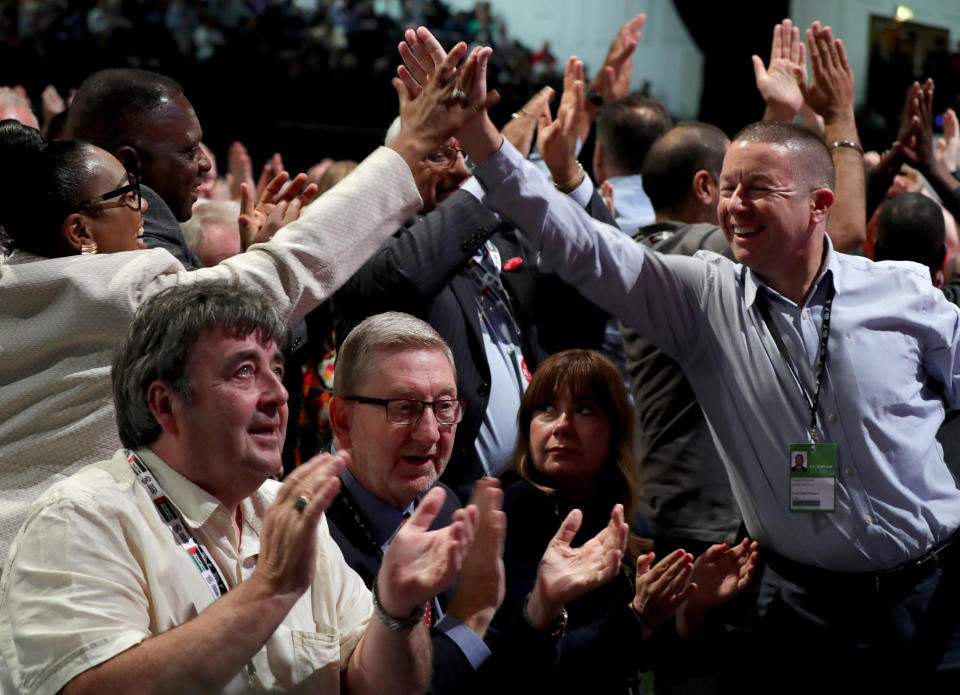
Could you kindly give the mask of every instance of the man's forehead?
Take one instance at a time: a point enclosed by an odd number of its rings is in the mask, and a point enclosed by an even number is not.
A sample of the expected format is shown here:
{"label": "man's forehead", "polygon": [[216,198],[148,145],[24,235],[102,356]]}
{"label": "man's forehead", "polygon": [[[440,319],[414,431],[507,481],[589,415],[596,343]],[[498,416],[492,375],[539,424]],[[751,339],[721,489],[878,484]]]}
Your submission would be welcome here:
{"label": "man's forehead", "polygon": [[438,384],[421,383],[421,374],[408,371],[409,366],[426,365],[431,379],[444,382],[441,387],[456,390],[456,384],[453,369],[444,351],[439,348],[409,348],[394,350],[383,348],[372,351],[370,358],[377,366],[368,372],[367,383],[361,386],[373,386],[395,392],[408,393],[418,389],[432,387]]}
{"label": "man's forehead", "polygon": [[[140,116],[139,121],[139,126],[147,131],[142,134],[148,141],[152,140],[158,144],[163,144],[174,141],[181,143],[198,144],[202,138],[202,130],[198,119],[190,103],[183,94],[175,98],[167,99],[158,107]],[[153,139],[160,136],[160,140]]]}
{"label": "man's forehead", "polygon": [[189,363],[196,357],[200,357],[205,361],[212,359],[223,362],[233,360],[239,355],[252,352],[261,353],[271,360],[283,360],[282,354],[276,341],[265,335],[263,331],[259,329],[247,332],[236,330],[221,326],[214,326],[200,332],[189,349],[187,359]]}
{"label": "man's forehead", "polygon": [[780,143],[749,141],[734,141],[729,146],[724,156],[721,176],[738,175],[769,176],[781,174],[784,170],[789,171],[789,165],[796,150]]}

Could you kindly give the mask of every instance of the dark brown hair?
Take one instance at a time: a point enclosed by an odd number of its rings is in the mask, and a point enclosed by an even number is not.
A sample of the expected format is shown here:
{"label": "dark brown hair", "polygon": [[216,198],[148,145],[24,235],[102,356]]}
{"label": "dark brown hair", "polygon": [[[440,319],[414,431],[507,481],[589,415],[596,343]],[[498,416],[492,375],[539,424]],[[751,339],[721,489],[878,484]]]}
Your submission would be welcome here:
{"label": "dark brown hair", "polygon": [[[536,371],[523,397],[518,414],[517,441],[510,465],[522,478],[548,494],[555,495],[557,491],[544,476],[537,471],[530,458],[529,435],[531,422],[539,405],[568,388],[574,399],[589,399],[603,411],[610,423],[610,440],[607,459],[598,475],[597,488],[610,496],[614,502],[623,504],[626,521],[630,521],[639,491],[636,456],[634,450],[634,415],[621,373],[609,359],[597,351],[578,349],[556,353],[543,362]],[[635,563],[637,556],[649,546],[649,542],[631,533],[628,542],[626,558],[631,564]]]}

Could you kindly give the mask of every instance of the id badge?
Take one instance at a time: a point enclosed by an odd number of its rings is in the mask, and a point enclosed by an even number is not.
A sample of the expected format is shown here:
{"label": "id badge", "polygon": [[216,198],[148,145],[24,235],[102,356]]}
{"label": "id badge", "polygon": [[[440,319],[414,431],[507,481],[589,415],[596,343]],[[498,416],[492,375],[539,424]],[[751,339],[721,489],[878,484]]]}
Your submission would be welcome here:
{"label": "id badge", "polygon": [[835,443],[795,443],[789,445],[787,465],[789,469],[789,508],[791,512],[835,512],[835,507],[837,472],[837,451]]}

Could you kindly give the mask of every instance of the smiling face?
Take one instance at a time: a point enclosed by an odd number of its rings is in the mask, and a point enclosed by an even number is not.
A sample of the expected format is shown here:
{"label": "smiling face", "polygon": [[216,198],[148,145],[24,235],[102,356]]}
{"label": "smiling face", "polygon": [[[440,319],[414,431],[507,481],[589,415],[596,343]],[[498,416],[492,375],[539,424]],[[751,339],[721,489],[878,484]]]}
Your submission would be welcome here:
{"label": "smiling face", "polygon": [[202,333],[188,352],[186,374],[192,389],[191,398],[174,397],[172,408],[178,439],[179,458],[190,469],[179,471],[222,501],[240,499],[250,494],[269,477],[282,469],[281,457],[288,416],[287,393],[282,384],[283,358],[274,341],[260,342],[257,332],[243,337],[219,328]]}
{"label": "smiling face", "polygon": [[[142,212],[147,209],[147,201],[141,200],[141,209],[135,209],[136,195],[133,191],[87,206],[66,218],[66,230],[80,243],[96,242],[99,254],[141,249],[147,247],[140,237],[143,232]],[[91,146],[86,177],[88,182],[85,191],[84,199],[91,199],[113,191],[129,183],[128,174],[118,160],[102,149]]]}
{"label": "smiling face", "polygon": [[457,190],[471,175],[466,168],[462,153],[457,153],[453,166],[448,166],[444,158],[450,156],[451,152],[450,148],[460,148],[459,141],[455,138],[450,138],[441,149],[417,163],[413,168],[414,179],[424,204],[420,212],[424,214],[433,210]]}
{"label": "smiling face", "polygon": [[590,398],[573,396],[567,387],[545,398],[533,408],[529,434],[529,451],[533,467],[556,488],[586,491],[592,489],[609,455],[611,440],[611,422],[606,413]]}
{"label": "smiling face", "polygon": [[750,268],[766,281],[772,284],[786,275],[798,273],[798,267],[806,270],[810,257],[819,265],[824,232],[817,225],[826,218],[812,214],[817,210],[813,193],[808,186],[794,178],[795,156],[790,149],[773,143],[737,141],[733,143],[725,156],[720,181],[719,222],[737,260]]}
{"label": "smiling face", "polygon": [[144,183],[154,190],[166,203],[179,221],[184,221],[190,218],[206,173],[211,169],[211,162],[204,154],[200,146],[202,130],[190,102],[181,94],[144,116],[139,121],[140,134],[136,144],[140,172]]}
{"label": "smiling face", "polygon": [[[406,509],[413,500],[432,486],[442,473],[450,457],[456,432],[456,424],[444,425],[438,423],[432,408],[425,408],[418,422],[410,425],[393,424],[387,421],[385,409],[382,405],[361,403],[338,397],[331,402],[331,421],[336,435],[338,448],[351,451],[350,471],[365,488],[397,509]],[[448,358],[441,349],[407,349],[393,352],[375,351],[371,357],[374,366],[351,395],[386,399],[411,398],[429,402],[457,397],[456,379]]]}

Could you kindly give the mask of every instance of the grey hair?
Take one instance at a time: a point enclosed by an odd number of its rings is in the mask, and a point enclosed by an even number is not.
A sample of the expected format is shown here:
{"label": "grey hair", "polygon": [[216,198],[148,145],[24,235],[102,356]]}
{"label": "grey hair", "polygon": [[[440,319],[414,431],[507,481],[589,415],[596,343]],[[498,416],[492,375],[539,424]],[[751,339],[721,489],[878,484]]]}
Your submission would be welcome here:
{"label": "grey hair", "polygon": [[141,306],[114,358],[112,370],[112,380],[119,437],[125,447],[136,448],[151,444],[161,433],[161,428],[151,412],[147,398],[149,386],[157,380],[168,384],[187,401],[193,399],[192,387],[186,373],[190,350],[200,335],[217,328],[243,337],[256,333],[261,341],[273,341],[280,345],[286,334],[285,324],[270,299],[261,293],[234,280],[216,279],[175,286],[161,292]]}
{"label": "grey hair", "polygon": [[393,353],[409,350],[441,350],[446,357],[456,379],[456,368],[452,352],[447,344],[435,329],[427,323],[411,315],[399,312],[386,312],[367,317],[349,333],[337,355],[335,366],[334,394],[341,397],[357,394],[357,389],[364,385],[375,362],[376,353]]}
{"label": "grey hair", "polygon": [[180,224],[181,230],[187,243],[191,250],[196,251],[204,238],[207,226],[211,223],[224,223],[235,224],[241,212],[239,202],[235,201],[204,201],[196,204],[193,208],[193,214],[190,219]]}

